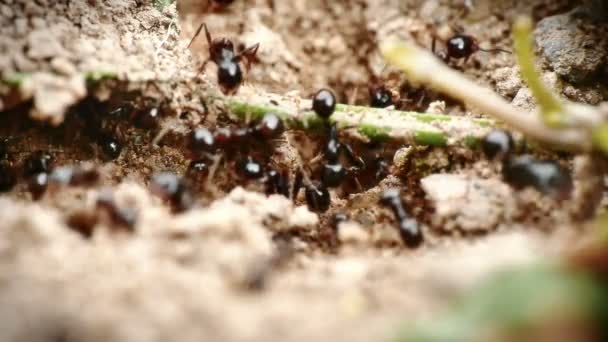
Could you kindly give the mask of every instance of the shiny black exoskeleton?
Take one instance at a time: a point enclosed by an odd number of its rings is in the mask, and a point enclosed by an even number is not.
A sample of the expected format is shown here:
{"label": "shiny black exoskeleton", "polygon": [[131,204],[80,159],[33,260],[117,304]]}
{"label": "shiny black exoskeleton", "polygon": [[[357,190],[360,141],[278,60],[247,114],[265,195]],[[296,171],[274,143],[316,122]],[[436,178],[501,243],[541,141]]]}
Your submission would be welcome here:
{"label": "shiny black exoskeleton", "polygon": [[171,172],[162,172],[154,175],[151,180],[150,184],[150,188],[153,193],[171,205],[173,211],[178,212],[184,211],[190,208],[194,201],[188,185],[182,178]]}
{"label": "shiny black exoskeleton", "polygon": [[512,135],[507,131],[499,129],[496,129],[487,134],[482,141],[481,147],[485,155],[488,159],[494,159],[503,160],[510,156],[515,144]]}
{"label": "shiny black exoskeleton", "polygon": [[305,185],[305,196],[308,208],[312,211],[322,213],[328,210],[331,202],[331,198],[327,187],[320,183],[316,182],[314,182]]}
{"label": "shiny black exoskeleton", "polygon": [[48,181],[49,175],[46,173],[39,173],[29,177],[27,186],[29,191],[32,195],[33,200],[38,200],[43,196],[47,189],[48,185]]}
{"label": "shiny black exoskeleton", "polygon": [[351,147],[347,144],[343,144],[339,139],[337,127],[335,123],[329,126],[327,139],[324,151],[324,156],[327,163],[323,166],[322,175],[322,182],[327,187],[338,187],[344,180],[348,173],[346,169],[340,161],[340,156],[345,155],[350,163],[354,165],[351,169],[356,170],[363,168],[365,164],[361,158],[356,157]]}
{"label": "shiny black exoskeleton", "polygon": [[475,38],[470,35],[459,33],[449,38],[446,43],[446,47],[445,51],[436,51],[436,38],[433,38],[432,45],[432,52],[447,63],[452,59],[464,59],[465,63],[472,55],[478,51],[491,52],[502,52],[509,53],[511,52],[501,49],[482,49]]}
{"label": "shiny black exoskeleton", "polygon": [[377,108],[385,108],[393,105],[393,100],[391,92],[383,86],[376,86],[374,87],[370,87],[369,91],[370,101],[370,107]]}
{"label": "shiny black exoskeleton", "polygon": [[422,230],[418,222],[407,213],[400,196],[400,191],[397,189],[387,189],[380,199],[380,204],[381,204],[390,208],[398,222],[398,227],[399,233],[404,243],[408,247],[413,248],[417,247],[422,243],[424,238]]}
{"label": "shiny black exoskeleton", "polygon": [[573,186],[572,178],[569,172],[555,161],[537,160],[527,154],[522,156],[509,158],[504,162],[502,171],[504,180],[513,187],[517,189],[522,189],[527,187],[531,187],[544,194],[550,195],[562,199],[567,198],[571,193]]}
{"label": "shiny black exoskeleton", "polygon": [[247,127],[241,127],[232,129],[228,127],[221,127],[216,129],[212,132],[206,128],[197,128],[192,132],[190,140],[190,148],[196,155],[202,152],[213,153],[219,149],[223,150],[249,143],[253,143],[260,140],[254,138],[261,138],[261,140],[265,140],[276,138],[282,134],[284,130],[284,126],[282,121],[275,113],[267,113],[259,122]]}
{"label": "shiny black exoskeleton", "polygon": [[343,182],[345,178],[347,173],[345,168],[340,163],[336,162],[331,164],[329,163],[324,165],[322,171],[322,176],[321,181],[325,186],[330,188],[337,187]]}
{"label": "shiny black exoskeleton", "polygon": [[150,129],[156,128],[159,124],[161,111],[159,107],[155,107],[147,108],[142,110],[135,113],[134,121],[136,125],[141,128]]}
{"label": "shiny black exoskeleton", "polygon": [[188,47],[192,44],[203,28],[204,28],[209,48],[209,57],[202,65],[199,72],[203,71],[209,61],[211,61],[216,64],[218,68],[217,75],[219,86],[225,94],[235,94],[243,80],[243,75],[240,63],[244,62],[245,67],[248,71],[251,65],[256,59],[256,55],[259,48],[259,43],[245,49],[237,54],[235,51],[234,44],[228,38],[220,38],[212,39],[207,27],[204,22],[197,30]]}
{"label": "shiny black exoskeleton", "polygon": [[263,178],[264,174],[264,169],[261,163],[249,156],[245,158],[238,163],[238,170],[241,175],[246,178],[251,180]]}
{"label": "shiny black exoskeleton", "polygon": [[265,182],[266,186],[266,194],[280,194],[288,198],[290,197],[289,181],[286,172],[280,172],[274,169],[270,169],[266,174],[266,178]]}
{"label": "shiny black exoskeleton", "polygon": [[334,94],[331,90],[327,89],[320,89],[314,96],[312,100],[312,108],[315,113],[320,117],[325,120],[329,119],[330,116],[334,113],[336,105],[336,99]]}
{"label": "shiny black exoskeleton", "polygon": [[53,158],[51,154],[47,152],[41,151],[36,151],[29,156],[24,162],[23,167],[23,172],[25,177],[30,177],[40,173],[47,173],[51,172],[53,162]]}
{"label": "shiny black exoskeleton", "polygon": [[111,160],[116,159],[120,156],[122,149],[122,144],[113,136],[109,134],[101,134],[98,139],[98,141],[104,154],[107,158]]}
{"label": "shiny black exoskeleton", "polygon": [[214,134],[206,128],[201,127],[193,130],[191,134],[190,145],[191,150],[198,153],[203,152],[215,152],[217,147]]}
{"label": "shiny black exoskeleton", "polygon": [[479,46],[475,38],[469,35],[461,34],[456,34],[447,40],[446,45],[447,57],[455,59],[469,58],[471,55],[479,50]]}

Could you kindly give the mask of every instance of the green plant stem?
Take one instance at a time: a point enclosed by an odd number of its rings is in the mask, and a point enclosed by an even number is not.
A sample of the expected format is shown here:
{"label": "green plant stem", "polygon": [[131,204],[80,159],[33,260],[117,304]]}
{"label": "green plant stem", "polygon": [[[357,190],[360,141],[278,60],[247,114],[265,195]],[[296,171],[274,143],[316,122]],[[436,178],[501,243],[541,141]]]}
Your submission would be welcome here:
{"label": "green plant stem", "polygon": [[[410,145],[464,147],[471,148],[476,145],[472,142],[477,141],[485,135],[494,124],[491,120],[452,116],[437,114],[410,112],[339,104],[332,116],[332,121],[337,123],[344,131],[364,140],[392,142]],[[271,105],[253,102],[249,99],[241,99],[237,97],[225,97],[224,100],[229,112],[243,119],[253,120],[262,118],[266,113],[274,113],[280,116],[289,127],[310,130],[316,130],[323,127],[323,122],[309,109],[298,109],[291,106]]]}
{"label": "green plant stem", "polygon": [[539,106],[541,116],[547,126],[556,127],[563,127],[566,123],[566,117],[563,104],[557,95],[544,85],[540,78],[540,74],[535,67],[535,60],[532,39],[532,20],[528,17],[521,17],[516,20],[513,29],[513,34],[515,55],[521,70],[521,76],[527,84],[537,101]]}
{"label": "green plant stem", "polygon": [[587,131],[577,128],[571,128],[557,129],[549,127],[536,115],[524,112],[510,104],[496,93],[475,83],[461,73],[454,70],[443,63],[432,54],[410,43],[385,43],[380,47],[388,62],[403,70],[411,80],[427,85],[471,105],[520,131],[531,138],[556,148],[583,151],[589,150],[591,146],[591,140]]}

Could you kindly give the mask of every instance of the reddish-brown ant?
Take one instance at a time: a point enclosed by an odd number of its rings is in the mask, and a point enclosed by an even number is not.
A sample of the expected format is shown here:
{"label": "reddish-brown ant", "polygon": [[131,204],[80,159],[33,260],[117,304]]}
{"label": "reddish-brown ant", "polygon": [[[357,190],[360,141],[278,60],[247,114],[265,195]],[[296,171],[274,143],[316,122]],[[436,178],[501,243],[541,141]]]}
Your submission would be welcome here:
{"label": "reddish-brown ant", "polygon": [[243,80],[243,75],[241,69],[240,62],[243,61],[248,72],[252,63],[256,61],[256,55],[259,48],[259,43],[249,47],[236,54],[233,42],[226,38],[212,38],[205,23],[202,23],[189,43],[188,48],[190,47],[201,31],[204,28],[209,48],[209,58],[204,61],[199,71],[200,74],[205,68],[209,61],[214,62],[218,68],[217,75],[218,83],[224,94],[235,94]]}
{"label": "reddish-brown ant", "polygon": [[434,54],[445,62],[447,63],[454,59],[464,59],[465,64],[471,56],[478,51],[489,52],[498,52],[511,53],[511,52],[500,48],[490,49],[482,49],[479,45],[477,39],[470,35],[460,33],[454,35],[446,41],[446,49],[443,51],[437,51],[436,46],[437,37],[433,36],[431,49]]}

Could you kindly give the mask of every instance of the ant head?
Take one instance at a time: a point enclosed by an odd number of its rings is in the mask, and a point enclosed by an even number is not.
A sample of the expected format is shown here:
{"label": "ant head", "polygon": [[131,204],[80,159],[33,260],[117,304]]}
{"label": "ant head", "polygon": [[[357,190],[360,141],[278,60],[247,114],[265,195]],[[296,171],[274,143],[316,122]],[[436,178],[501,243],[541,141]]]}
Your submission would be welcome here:
{"label": "ant head", "polygon": [[467,58],[474,53],[479,50],[479,46],[476,39],[470,35],[462,34],[456,34],[447,41],[447,53],[448,57],[453,58]]}
{"label": "ant head", "polygon": [[210,46],[210,50],[211,58],[215,60],[216,59],[221,59],[230,60],[235,57],[235,51],[233,42],[226,38],[217,38],[212,41]]}

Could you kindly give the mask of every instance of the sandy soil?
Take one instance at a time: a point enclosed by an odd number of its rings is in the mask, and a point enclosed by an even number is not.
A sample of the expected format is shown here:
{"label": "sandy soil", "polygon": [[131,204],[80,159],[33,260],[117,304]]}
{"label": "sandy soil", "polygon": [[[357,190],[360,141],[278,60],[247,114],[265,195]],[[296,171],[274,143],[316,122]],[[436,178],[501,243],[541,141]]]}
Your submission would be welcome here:
{"label": "sandy soil", "polygon": [[[214,37],[229,36],[240,47],[260,43],[259,61],[246,78],[256,93],[270,92],[306,97],[322,86],[332,86],[342,102],[367,104],[369,84],[386,83],[405,100],[417,92],[397,71],[385,67],[377,51],[377,41],[393,37],[416,40],[420,45],[430,46],[432,33],[444,38],[459,29],[476,36],[483,46],[510,47],[509,21],[518,13],[532,14],[536,20],[571,9],[569,1],[503,1],[491,6],[481,0],[470,10],[458,1],[283,1],[237,0],[228,8],[211,12],[206,1],[184,0],[160,10],[147,1],[58,1],[53,3],[12,0],[0,5],[0,49],[10,52],[0,57],[0,74],[5,80],[26,73],[18,97],[5,85],[0,86],[0,137],[8,137],[11,163],[19,167],[34,150],[51,151],[59,165],[91,161],[99,168],[103,186],[90,189],[61,189],[33,204],[24,181],[0,200],[0,341],[248,341],[252,340],[287,341],[331,340],[374,341],[391,338],[400,326],[433,318],[453,300],[494,271],[557,255],[585,226],[580,220],[589,194],[599,187],[582,186],[578,180],[594,178],[585,161],[564,158],[564,164],[573,168],[578,181],[574,198],[568,202],[553,201],[533,191],[515,192],[499,179],[497,167],[470,154],[416,148],[415,155],[427,158],[423,169],[410,163],[394,166],[392,175],[355,193],[335,191],[329,213],[318,216],[307,210],[301,195],[294,203],[282,197],[260,195],[261,184],[235,178],[234,160],[224,158],[211,188],[190,178],[196,193],[195,208],[177,215],[146,190],[151,174],[167,169],[184,175],[190,160],[183,139],[193,126],[225,124],[217,114],[205,115],[204,104],[191,89],[213,87],[215,70],[211,64],[200,80],[192,77],[207,55],[206,41],[201,35],[190,51],[185,47],[199,23],[206,21]],[[520,92],[523,88],[511,55],[478,53],[462,68],[464,72],[522,106],[534,106]],[[404,188],[404,200],[423,225],[427,241],[417,250],[404,248],[395,231],[390,211],[376,206],[380,192],[393,185]],[[129,115],[106,115],[132,98],[128,96],[103,104],[95,103],[93,112],[73,105],[92,91],[106,100],[111,87],[151,95],[128,103],[141,108],[160,107],[163,115],[157,128],[140,128]],[[112,189],[118,203],[139,213],[133,232],[122,230],[104,214],[96,215],[95,202],[103,187]],[[93,137],[85,133],[82,114],[100,118],[103,129],[117,136],[125,146],[119,158],[109,161]],[[275,143],[268,159],[281,166],[293,166],[294,143],[314,146],[319,137],[290,131]],[[96,216],[92,237],[86,238],[67,223],[76,216]],[[548,69],[545,74],[575,99],[590,102],[586,91],[558,80]],[[92,76],[103,71],[116,76],[115,84],[99,89],[86,88]],[[482,115],[446,98],[448,114],[472,116]],[[353,220],[331,228],[331,214],[347,211]],[[423,103],[401,102],[401,108],[423,109],[440,95],[433,94]],[[158,144],[150,144],[163,131],[169,131]],[[392,157],[395,147],[383,152]]]}

